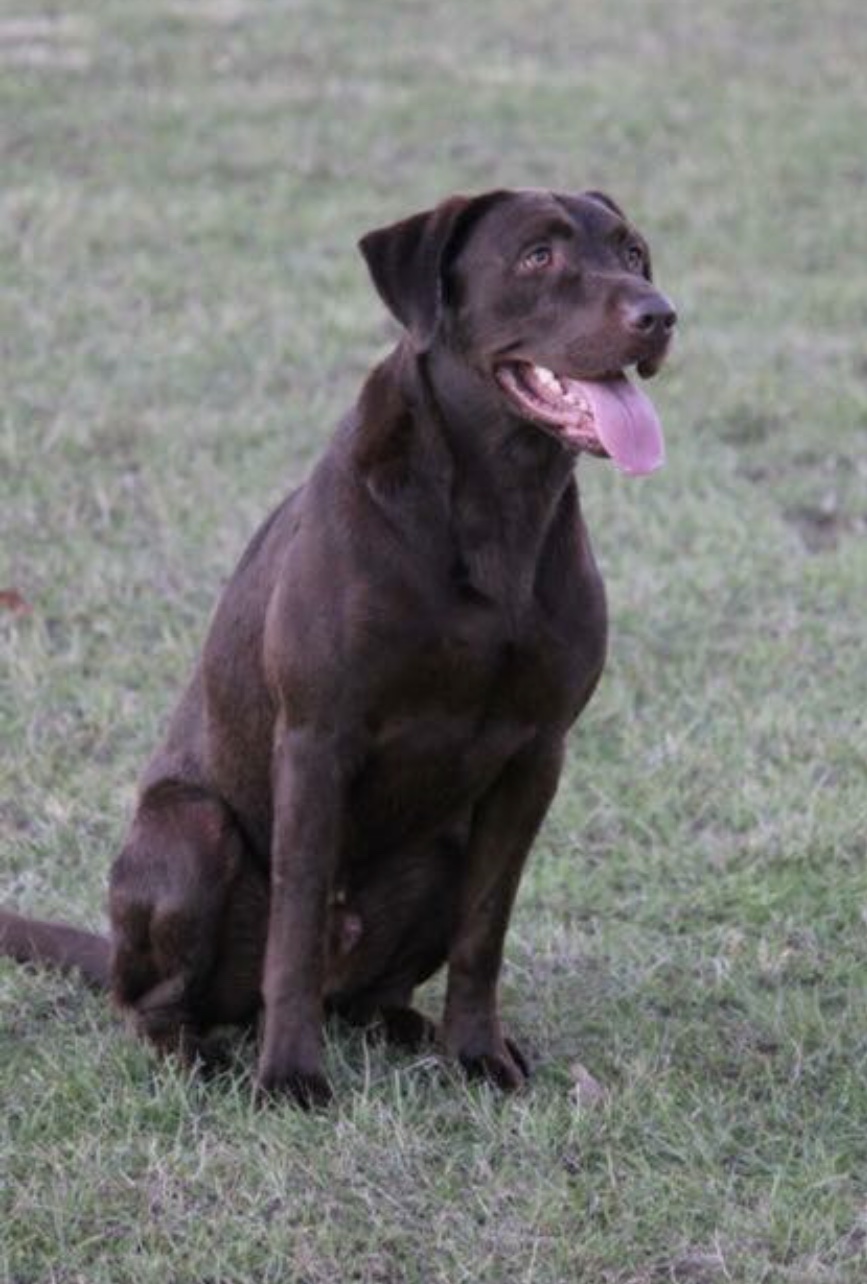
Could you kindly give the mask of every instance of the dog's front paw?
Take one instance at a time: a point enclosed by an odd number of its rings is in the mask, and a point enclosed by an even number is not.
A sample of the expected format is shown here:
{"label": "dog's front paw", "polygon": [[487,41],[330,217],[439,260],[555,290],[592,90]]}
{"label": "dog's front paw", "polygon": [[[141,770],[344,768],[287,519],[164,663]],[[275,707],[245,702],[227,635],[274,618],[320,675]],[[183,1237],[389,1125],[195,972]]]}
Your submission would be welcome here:
{"label": "dog's front paw", "polygon": [[469,1078],[486,1080],[504,1092],[514,1092],[524,1087],[530,1076],[530,1069],[526,1058],[518,1046],[510,1039],[506,1038],[498,1041],[489,1048],[483,1048],[464,1051],[458,1051],[458,1060]]}
{"label": "dog's front paw", "polygon": [[327,1079],[320,1069],[277,1066],[260,1064],[256,1077],[255,1098],[258,1105],[265,1105],[288,1098],[303,1109],[318,1109],[329,1105],[333,1094]]}

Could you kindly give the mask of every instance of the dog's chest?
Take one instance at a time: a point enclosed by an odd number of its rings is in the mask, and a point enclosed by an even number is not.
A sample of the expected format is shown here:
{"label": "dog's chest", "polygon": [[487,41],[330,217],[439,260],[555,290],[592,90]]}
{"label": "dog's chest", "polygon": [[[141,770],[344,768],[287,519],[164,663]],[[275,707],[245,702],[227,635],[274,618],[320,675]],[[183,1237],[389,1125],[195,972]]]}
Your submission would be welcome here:
{"label": "dog's chest", "polygon": [[484,597],[470,584],[457,588],[450,602],[439,602],[435,609],[421,609],[411,625],[404,644],[395,649],[391,697],[385,704],[400,709],[400,716],[423,721],[429,716],[460,717],[470,740],[483,726],[504,722],[539,729],[563,719],[583,663],[574,646],[575,639],[565,622],[545,612],[537,602],[498,602]]}
{"label": "dog's chest", "polygon": [[420,625],[396,652],[388,687],[381,690],[371,714],[372,741],[356,790],[358,812],[367,832],[376,831],[385,843],[423,829],[433,822],[474,803],[494,781],[510,758],[537,737],[563,733],[579,708],[587,682],[582,659],[535,609],[520,619],[510,619],[490,604],[470,601],[439,615],[434,628]]}

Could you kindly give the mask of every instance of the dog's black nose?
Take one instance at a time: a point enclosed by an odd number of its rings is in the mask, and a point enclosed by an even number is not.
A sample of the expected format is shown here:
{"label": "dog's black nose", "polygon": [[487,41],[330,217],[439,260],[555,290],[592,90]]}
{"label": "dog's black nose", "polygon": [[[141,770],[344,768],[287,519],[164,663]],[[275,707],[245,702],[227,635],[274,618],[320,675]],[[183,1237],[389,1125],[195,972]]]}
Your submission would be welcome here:
{"label": "dog's black nose", "polygon": [[629,330],[646,338],[668,336],[677,324],[677,313],[669,301],[663,295],[653,295],[626,303],[623,308],[624,323]]}

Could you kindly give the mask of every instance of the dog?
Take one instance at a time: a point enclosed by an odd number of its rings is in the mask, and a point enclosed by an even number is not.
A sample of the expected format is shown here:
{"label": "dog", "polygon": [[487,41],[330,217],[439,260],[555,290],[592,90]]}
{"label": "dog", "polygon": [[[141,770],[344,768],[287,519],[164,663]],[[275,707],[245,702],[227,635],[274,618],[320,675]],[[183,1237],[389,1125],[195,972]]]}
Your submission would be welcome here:
{"label": "dog", "polygon": [[326,1009],[413,1046],[432,1036],[432,1024],[411,1006],[415,987],[447,964],[447,993],[437,1037],[445,1053],[505,1090],[519,1088],[529,1075],[526,1057],[502,1029],[496,997],[504,940],[525,861],[558,785],[567,733],[598,684],[606,652],[606,600],[581,512],[574,465],[582,453],[609,459],[626,474],[648,474],[664,461],[663,433],[651,402],[624,374],[654,375],[666,356],[677,320],[673,306],[653,285],[648,245],[617,204],[605,194],[520,189],[461,196],[364,236],[359,245],[376,289],[403,332],[396,347],[371,373],[311,474],[258,529],[219,601],[204,646],[163,741],[145,769],[132,822],[109,881],[110,938],[1,912],[0,951],[22,960],[78,968],[95,986],[108,988],[139,1033],[163,1052],[204,1058],[213,1026],[261,1022],[256,1091],[316,1106],[331,1096],[323,1065],[322,1028]]}

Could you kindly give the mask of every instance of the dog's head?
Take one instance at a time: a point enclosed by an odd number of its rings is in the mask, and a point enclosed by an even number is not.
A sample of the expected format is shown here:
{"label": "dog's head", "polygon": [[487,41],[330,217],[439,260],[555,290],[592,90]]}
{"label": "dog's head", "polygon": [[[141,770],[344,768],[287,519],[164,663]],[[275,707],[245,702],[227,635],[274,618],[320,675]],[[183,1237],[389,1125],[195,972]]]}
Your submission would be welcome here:
{"label": "dog's head", "polygon": [[648,245],[615,202],[602,193],[561,194],[537,190],[494,191],[475,197],[452,197],[433,209],[366,235],[359,244],[380,295],[422,353],[440,343],[452,349],[497,390],[510,414],[551,432],[567,450],[609,455],[627,473],[646,473],[659,466],[664,456],[661,430],[650,400],[627,379],[624,370],[633,365],[644,378],[656,373],[668,350],[677,318],[671,303],[653,286]]}

